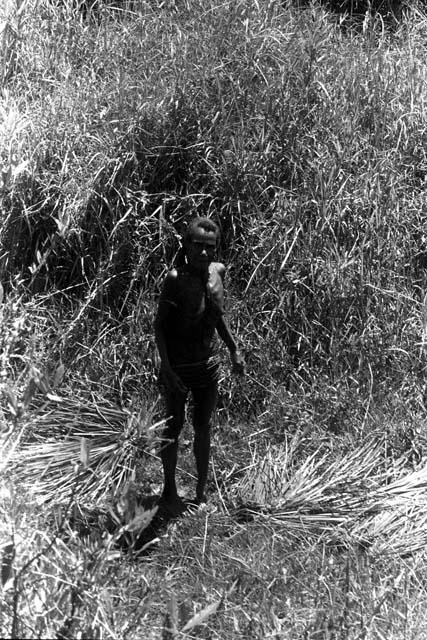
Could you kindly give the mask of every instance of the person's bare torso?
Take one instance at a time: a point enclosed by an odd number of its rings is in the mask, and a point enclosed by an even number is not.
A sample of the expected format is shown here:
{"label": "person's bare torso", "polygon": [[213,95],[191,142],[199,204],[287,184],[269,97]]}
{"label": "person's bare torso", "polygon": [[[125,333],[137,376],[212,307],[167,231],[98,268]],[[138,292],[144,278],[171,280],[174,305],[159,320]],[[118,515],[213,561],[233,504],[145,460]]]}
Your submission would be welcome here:
{"label": "person's bare torso", "polygon": [[172,365],[186,364],[204,361],[211,357],[215,351],[216,338],[215,333],[217,323],[223,312],[223,284],[224,266],[219,263],[210,263],[207,281],[198,274],[193,272],[185,266],[172,270],[166,278],[160,298],[160,305],[167,305],[167,311],[164,322],[164,332],[169,360]]}

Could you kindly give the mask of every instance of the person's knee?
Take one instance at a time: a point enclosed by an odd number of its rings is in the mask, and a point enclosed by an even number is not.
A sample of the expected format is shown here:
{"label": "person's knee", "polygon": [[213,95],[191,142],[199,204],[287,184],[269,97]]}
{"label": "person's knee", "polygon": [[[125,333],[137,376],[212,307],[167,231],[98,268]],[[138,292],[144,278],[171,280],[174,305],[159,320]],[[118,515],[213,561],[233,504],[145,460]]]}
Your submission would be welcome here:
{"label": "person's knee", "polygon": [[193,418],[194,426],[202,429],[208,427],[210,424],[215,411],[217,400],[217,390],[215,385],[214,387],[193,391],[193,402],[194,400]]}
{"label": "person's knee", "polygon": [[206,410],[206,408],[202,406],[203,407],[195,407],[193,418],[193,424],[195,431],[201,431],[199,432],[209,431],[211,427],[213,415],[213,410]]}
{"label": "person's knee", "polygon": [[195,429],[194,438],[194,448],[195,450],[209,447],[210,443],[210,431],[209,427],[204,426],[206,427],[202,429]]}

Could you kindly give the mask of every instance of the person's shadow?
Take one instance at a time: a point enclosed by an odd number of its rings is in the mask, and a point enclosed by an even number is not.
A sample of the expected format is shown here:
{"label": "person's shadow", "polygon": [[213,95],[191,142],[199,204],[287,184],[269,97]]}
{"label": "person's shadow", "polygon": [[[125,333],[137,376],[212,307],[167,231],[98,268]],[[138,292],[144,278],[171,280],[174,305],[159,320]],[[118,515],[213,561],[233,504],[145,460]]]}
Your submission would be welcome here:
{"label": "person's shadow", "polygon": [[177,519],[185,513],[192,503],[181,499],[175,503],[169,504],[157,496],[149,495],[139,497],[138,505],[148,511],[157,507],[157,510],[149,524],[137,535],[133,537],[129,546],[129,550],[140,556],[148,555],[155,545],[161,536],[165,534],[168,526],[172,521]]}
{"label": "person's shadow", "polygon": [[115,544],[121,551],[140,557],[148,556],[154,550],[159,539],[164,535],[170,522],[177,519],[183,515],[194,504],[189,501],[180,500],[172,504],[168,504],[157,495],[138,495],[136,506],[142,512],[154,512],[147,525],[139,531],[132,530],[128,531],[122,522],[110,512],[98,508],[93,509],[80,505],[69,514],[68,521],[71,529],[75,531],[80,538],[102,538],[102,534],[107,531],[111,536],[116,536]]}

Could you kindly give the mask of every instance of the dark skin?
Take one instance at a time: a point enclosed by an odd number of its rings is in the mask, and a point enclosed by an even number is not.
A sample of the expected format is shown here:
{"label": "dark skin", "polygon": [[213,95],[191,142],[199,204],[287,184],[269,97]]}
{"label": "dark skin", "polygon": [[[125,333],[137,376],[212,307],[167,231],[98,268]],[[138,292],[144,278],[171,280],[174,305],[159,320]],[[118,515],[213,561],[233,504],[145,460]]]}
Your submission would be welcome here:
{"label": "dark skin", "polygon": [[[179,366],[207,361],[212,354],[215,333],[219,336],[229,350],[233,372],[240,375],[244,374],[245,364],[223,314],[222,306],[224,266],[214,261],[218,238],[215,232],[197,228],[185,244],[186,266],[181,270],[172,270],[167,276],[160,300],[155,323],[155,338],[161,362],[161,375],[165,390],[166,409],[168,417],[164,434],[168,442],[162,449],[161,454],[164,476],[163,500],[171,506],[180,502],[175,480],[179,434],[183,428],[185,405],[190,389],[193,396],[194,411],[193,415],[194,441],[193,451],[195,456],[197,472],[196,503],[206,501],[205,493],[210,453],[210,421],[216,405],[217,395],[217,381],[210,381],[202,388],[188,389],[175,369]],[[213,302],[207,307],[206,295],[210,295]]]}

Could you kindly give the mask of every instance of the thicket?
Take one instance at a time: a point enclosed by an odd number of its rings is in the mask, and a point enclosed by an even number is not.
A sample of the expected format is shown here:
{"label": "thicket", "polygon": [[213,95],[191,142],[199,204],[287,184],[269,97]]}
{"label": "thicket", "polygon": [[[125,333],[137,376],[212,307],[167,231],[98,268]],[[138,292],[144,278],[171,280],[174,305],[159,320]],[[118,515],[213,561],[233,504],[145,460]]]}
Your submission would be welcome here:
{"label": "thicket", "polygon": [[[249,367],[244,381],[222,383],[215,474],[218,515],[191,514],[161,549],[165,580],[152,564],[137,585],[142,608],[129,595],[129,629],[115,605],[126,601],[129,575],[115,563],[120,535],[134,533],[135,509],[117,534],[98,533],[86,547],[55,510],[50,523],[64,544],[60,553],[51,534],[38,528],[31,544],[17,539],[3,547],[4,584],[14,580],[12,601],[2,623],[31,624],[31,595],[20,618],[17,612],[24,593],[36,595],[41,573],[50,576],[32,628],[40,635],[67,623],[60,638],[75,632],[124,637],[161,608],[142,583],[156,584],[170,604],[170,624],[192,619],[189,612],[178,610],[171,593],[180,589],[193,596],[211,571],[209,616],[230,600],[223,636],[265,637],[294,614],[294,637],[327,638],[330,630],[360,638],[391,630],[377,612],[396,604],[396,618],[414,630],[408,611],[395,603],[420,588],[412,564],[403,581],[399,559],[384,579],[382,559],[360,569],[352,544],[377,546],[380,557],[392,532],[394,554],[400,555],[405,541],[391,519],[403,524],[409,500],[415,499],[414,528],[407,524],[408,553],[418,552],[424,542],[423,472],[399,482],[406,469],[420,466],[423,460],[427,239],[425,231],[426,197],[425,41],[427,18],[417,4],[390,25],[375,10],[360,23],[343,22],[318,3],[303,8],[280,2],[126,2],[80,13],[73,2],[19,0],[4,7],[0,47],[1,96],[0,101],[0,275],[5,291],[2,307],[1,366],[5,475],[21,449],[17,490],[6,492],[2,512],[12,532],[25,512],[23,531],[41,516],[37,508],[31,518],[19,498],[42,474],[37,487],[48,496],[71,491],[106,497],[111,483],[118,482],[116,500],[136,465],[151,494],[156,486],[150,424],[159,421],[152,322],[161,281],[179,249],[179,236],[193,215],[211,215],[222,228],[221,258],[227,265],[227,309]],[[280,591],[288,587],[287,576],[274,573],[290,557],[290,575],[304,584],[302,600],[296,588],[280,611]],[[186,573],[186,535],[192,538],[197,578],[174,579],[170,565]],[[360,600],[367,579],[371,596],[369,620],[351,606],[351,599]],[[255,583],[246,557],[262,542],[267,578],[256,561]],[[83,425],[96,440],[91,454],[81,442]],[[275,612],[269,608],[264,582],[274,586]],[[83,517],[74,492],[69,506],[74,519]],[[321,586],[319,598],[309,590],[314,571]],[[61,593],[62,605],[51,608],[48,593]],[[83,480],[71,462],[80,458],[86,466]],[[328,584],[340,584],[328,610]],[[217,542],[222,534],[232,540],[222,553]],[[295,548],[285,543],[286,530],[295,532]],[[107,593],[114,579],[124,582],[122,590]],[[137,446],[145,447],[139,467],[134,459]],[[348,555],[335,555],[339,538]],[[422,592],[411,611],[423,610]],[[248,494],[252,508],[238,506]],[[309,562],[304,561],[305,547],[313,549]],[[67,577],[68,563],[79,578]],[[34,563],[33,546],[43,551]],[[313,614],[305,626],[304,610]],[[225,591],[218,575],[227,576]]]}
{"label": "thicket", "polygon": [[[366,14],[375,14],[395,24],[402,16],[403,11],[411,4],[405,0],[320,0],[320,4],[329,11],[337,13],[345,17],[346,16],[364,18]],[[306,7],[310,4],[310,0],[288,0],[290,4],[293,4],[299,7]]]}
{"label": "thicket", "polygon": [[[255,378],[277,385],[310,382],[324,374],[331,379],[354,381],[357,387],[391,390],[409,378],[414,385],[423,373],[420,318],[425,286],[426,242],[423,231],[425,158],[423,20],[417,10],[393,34],[375,17],[361,30],[345,31],[318,6],[299,11],[276,3],[222,5],[209,10],[202,2],[156,5],[141,2],[130,10],[106,11],[101,19],[82,19],[70,4],[26,3],[9,17],[3,36],[3,163],[1,253],[1,277],[6,286],[19,274],[31,292],[64,292],[94,314],[107,310],[120,326],[149,333],[159,281],[178,250],[178,235],[192,214],[207,214],[219,221],[223,233],[222,258],[229,266],[229,306]],[[262,387],[253,383],[248,395],[259,399]]]}

